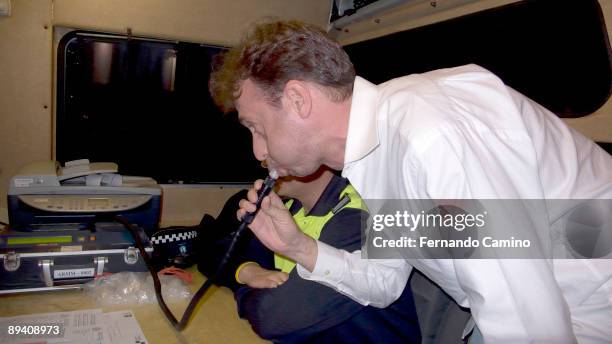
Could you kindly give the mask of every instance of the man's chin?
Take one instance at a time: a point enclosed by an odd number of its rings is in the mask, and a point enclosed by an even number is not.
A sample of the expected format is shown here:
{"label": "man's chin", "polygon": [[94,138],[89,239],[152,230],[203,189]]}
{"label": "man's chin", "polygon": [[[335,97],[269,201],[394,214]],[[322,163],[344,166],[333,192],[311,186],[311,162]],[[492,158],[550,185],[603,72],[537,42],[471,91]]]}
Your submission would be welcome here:
{"label": "man's chin", "polygon": [[276,171],[279,177],[280,178],[289,177],[293,176],[289,170],[280,168],[275,168],[274,170]]}
{"label": "man's chin", "polygon": [[316,174],[316,176],[320,175],[320,171],[322,170],[322,167],[317,168],[313,168],[307,169],[307,168],[292,170],[288,170],[289,176],[298,177],[299,179],[310,178],[308,179],[313,178]]}
{"label": "man's chin", "polygon": [[304,175],[297,174],[300,172],[290,169],[277,168],[275,169],[278,174],[279,178],[288,178],[290,179],[296,177],[301,177]]}
{"label": "man's chin", "polygon": [[316,173],[324,167],[319,166],[311,168],[309,168],[302,166],[301,167],[291,168],[273,167],[276,171],[280,177],[307,177],[311,176]]}

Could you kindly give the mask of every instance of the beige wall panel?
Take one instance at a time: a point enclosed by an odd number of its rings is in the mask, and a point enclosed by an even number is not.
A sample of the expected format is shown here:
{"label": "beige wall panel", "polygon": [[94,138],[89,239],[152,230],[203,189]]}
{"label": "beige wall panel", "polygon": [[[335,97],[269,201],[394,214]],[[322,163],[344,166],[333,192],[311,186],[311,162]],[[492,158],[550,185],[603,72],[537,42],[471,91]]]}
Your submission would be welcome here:
{"label": "beige wall panel", "polygon": [[174,39],[223,45],[235,44],[239,40],[240,34],[253,22],[269,16],[284,19],[297,19],[323,26],[328,22],[331,0],[233,0],[229,1],[209,0],[84,0],[54,0],[54,25],[112,32],[125,32],[129,26],[135,35]]}
{"label": "beige wall panel", "polygon": [[0,208],[6,208],[6,194],[9,180],[20,167],[33,160],[51,159],[51,92],[52,62],[51,49],[52,45],[51,32],[51,0],[12,0],[11,17],[0,17],[0,178]]}
{"label": "beige wall panel", "polygon": [[[368,19],[350,24],[341,30],[333,29],[329,33],[345,45],[394,33],[438,22],[476,12],[516,2],[518,0],[446,0],[444,1],[435,1],[436,7],[431,6],[432,1],[409,1],[405,5],[386,11]],[[612,97],[599,109],[590,115],[576,119],[565,119],[566,123],[593,140],[605,142],[612,142]],[[612,0],[599,0],[607,27],[608,36],[612,38]]]}
{"label": "beige wall panel", "polygon": [[218,215],[226,201],[234,194],[242,189],[241,187],[220,187],[169,185],[163,186],[163,198],[161,226],[182,225],[194,225],[199,223],[204,214],[208,214],[214,217]]}

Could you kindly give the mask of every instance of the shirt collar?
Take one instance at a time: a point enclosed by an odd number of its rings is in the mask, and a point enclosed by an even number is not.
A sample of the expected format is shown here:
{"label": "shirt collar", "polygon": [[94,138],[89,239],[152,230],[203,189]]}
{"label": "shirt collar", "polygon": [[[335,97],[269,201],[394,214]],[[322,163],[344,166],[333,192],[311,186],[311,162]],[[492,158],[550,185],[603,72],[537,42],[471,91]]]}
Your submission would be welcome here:
{"label": "shirt collar", "polygon": [[375,85],[357,75],[354,84],[350,114],[348,132],[345,150],[344,163],[346,165],[350,163],[361,159],[377,147],[379,144],[377,124],[377,111],[378,91]]}

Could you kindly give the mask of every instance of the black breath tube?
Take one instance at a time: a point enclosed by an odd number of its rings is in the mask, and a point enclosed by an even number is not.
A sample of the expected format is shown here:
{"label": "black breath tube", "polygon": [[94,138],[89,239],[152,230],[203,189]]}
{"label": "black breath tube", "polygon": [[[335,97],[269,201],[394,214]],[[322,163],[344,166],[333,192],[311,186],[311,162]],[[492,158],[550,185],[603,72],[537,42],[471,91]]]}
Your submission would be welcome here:
{"label": "black breath tube", "polygon": [[261,206],[261,204],[264,198],[269,195],[273,188],[277,179],[277,175],[273,169],[268,177],[267,176],[262,185],[262,186],[258,192],[258,198],[255,204],[256,208],[254,212],[246,214],[242,219],[241,224],[239,228],[243,227],[243,223],[247,225],[251,223],[257,214]]}
{"label": "black breath tube", "polygon": [[214,283],[223,270],[233,254],[234,247],[239,240],[244,230],[253,220],[260,209],[263,200],[272,190],[278,176],[275,170],[271,170],[269,175],[264,181],[258,193],[258,197],[255,204],[256,208],[254,212],[245,214],[238,228],[234,233],[232,240],[221,262],[218,266],[215,273],[203,284],[192,298],[180,321],[177,320],[167,306],[162,296],[161,289],[161,285],[157,273],[154,269],[140,239],[137,229],[128,222],[125,218],[118,216],[114,218],[121,223],[130,231],[141,254],[152,276],[157,300],[160,307],[169,321],[178,331],[182,331],[186,326],[192,314],[200,300]]}

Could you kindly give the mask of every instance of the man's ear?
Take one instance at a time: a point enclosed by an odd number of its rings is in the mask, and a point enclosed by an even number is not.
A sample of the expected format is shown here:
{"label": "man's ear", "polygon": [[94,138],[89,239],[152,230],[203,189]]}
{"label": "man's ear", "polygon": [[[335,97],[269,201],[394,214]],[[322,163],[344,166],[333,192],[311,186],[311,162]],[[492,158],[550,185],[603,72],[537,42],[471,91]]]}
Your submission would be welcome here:
{"label": "man's ear", "polygon": [[296,80],[289,80],[285,86],[284,91],[284,98],[287,103],[288,107],[301,118],[306,118],[310,116],[312,107],[312,96],[309,89],[306,84],[302,81]]}

